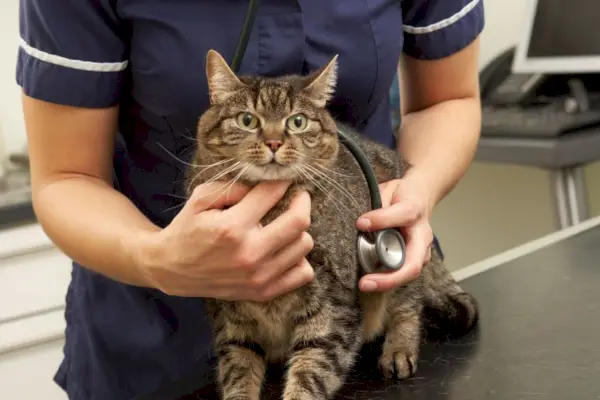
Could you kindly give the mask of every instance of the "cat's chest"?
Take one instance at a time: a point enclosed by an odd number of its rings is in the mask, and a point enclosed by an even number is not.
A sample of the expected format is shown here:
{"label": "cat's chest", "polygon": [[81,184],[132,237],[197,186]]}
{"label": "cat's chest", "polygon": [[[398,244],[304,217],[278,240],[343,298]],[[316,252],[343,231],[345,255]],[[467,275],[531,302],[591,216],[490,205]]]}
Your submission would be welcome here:
{"label": "cat's chest", "polygon": [[295,293],[291,293],[286,296],[281,297],[274,301],[267,303],[244,303],[242,306],[244,313],[256,321],[256,338],[265,352],[267,360],[271,362],[283,361],[290,349],[294,326],[294,319],[295,311],[301,308],[301,302],[299,297]]}

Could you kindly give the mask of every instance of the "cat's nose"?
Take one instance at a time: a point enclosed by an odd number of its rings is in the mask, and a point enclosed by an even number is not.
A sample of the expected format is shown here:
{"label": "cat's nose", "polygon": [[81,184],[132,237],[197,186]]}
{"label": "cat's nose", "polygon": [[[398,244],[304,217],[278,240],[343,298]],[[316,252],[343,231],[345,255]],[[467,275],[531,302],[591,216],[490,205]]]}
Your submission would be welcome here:
{"label": "cat's nose", "polygon": [[281,140],[266,140],[265,143],[271,150],[274,154],[283,144],[283,141]]}

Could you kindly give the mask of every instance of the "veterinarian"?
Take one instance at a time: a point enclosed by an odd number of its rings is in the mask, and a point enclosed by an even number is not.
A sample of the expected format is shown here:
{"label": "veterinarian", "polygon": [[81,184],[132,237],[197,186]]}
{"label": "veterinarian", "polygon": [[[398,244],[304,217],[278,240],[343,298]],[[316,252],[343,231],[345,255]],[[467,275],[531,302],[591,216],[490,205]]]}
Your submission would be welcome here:
{"label": "veterinarian", "polygon": [[[268,226],[258,227],[259,220],[283,194],[287,184],[263,184],[251,191],[236,185],[227,196],[218,196],[220,185],[201,186],[186,203],[181,185],[185,163],[191,153],[196,119],[209,106],[204,68],[207,51],[212,48],[231,59],[248,5],[246,1],[134,0],[20,0],[20,44],[16,77],[23,90],[23,106],[31,162],[33,202],[40,223],[57,246],[74,260],[65,316],[67,323],[64,359],[54,379],[73,400],[127,400],[179,379],[209,371],[210,330],[204,316],[202,297],[266,300],[311,281],[313,271],[304,258],[314,244],[308,234],[310,198],[300,194],[288,212]],[[331,109],[338,118],[359,128],[365,135],[388,146],[396,146],[414,166],[406,178],[381,184],[385,207],[357,219],[358,229],[402,227],[407,239],[407,266],[394,274],[365,276],[360,283],[361,291],[388,290],[418,276],[433,238],[429,218],[436,204],[457,184],[473,157],[480,128],[480,106],[478,96],[478,37],[484,25],[483,0],[370,0],[318,1],[264,0],[260,8],[240,72],[270,76],[309,73],[339,54],[339,81]],[[389,93],[400,60],[403,116],[399,133],[392,130]]]}

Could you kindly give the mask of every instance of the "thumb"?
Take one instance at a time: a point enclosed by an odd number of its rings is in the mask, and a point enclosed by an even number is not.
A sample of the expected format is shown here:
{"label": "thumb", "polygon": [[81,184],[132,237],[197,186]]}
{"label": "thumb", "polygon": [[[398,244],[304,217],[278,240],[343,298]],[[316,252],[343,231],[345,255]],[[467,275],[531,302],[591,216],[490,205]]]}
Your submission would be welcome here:
{"label": "thumb", "polygon": [[211,182],[197,186],[186,203],[182,212],[188,212],[193,214],[211,209],[222,209],[238,203],[251,189],[241,183],[219,182]]}
{"label": "thumb", "polygon": [[357,228],[364,231],[375,231],[388,228],[399,228],[410,224],[417,220],[420,216],[420,213],[417,207],[410,201],[401,201],[386,207],[370,211],[362,215],[357,222]]}

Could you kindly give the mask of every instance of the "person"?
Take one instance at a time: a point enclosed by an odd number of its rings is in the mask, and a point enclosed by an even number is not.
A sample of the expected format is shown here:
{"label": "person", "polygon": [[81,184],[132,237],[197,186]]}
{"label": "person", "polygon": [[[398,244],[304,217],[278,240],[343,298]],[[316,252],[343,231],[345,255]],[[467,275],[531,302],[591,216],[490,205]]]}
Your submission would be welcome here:
{"label": "person", "polygon": [[[56,245],[73,260],[72,277],[66,297],[64,358],[54,378],[72,400],[127,400],[190,376],[201,376],[212,367],[211,333],[203,308],[203,298],[267,300],[310,282],[314,274],[305,257],[314,245],[306,231],[310,222],[310,198],[300,193],[287,212],[268,226],[259,226],[260,219],[282,196],[289,182],[264,183],[251,190],[238,184],[225,196],[217,196],[221,184],[200,185],[187,200],[181,183],[193,149],[195,123],[208,104],[204,57],[212,48],[231,61],[248,5],[247,1],[155,1],[121,0],[70,1],[20,0],[20,43],[15,80],[20,84],[31,165],[33,205],[40,224]],[[383,145],[397,148],[414,166],[404,179],[381,183],[384,207],[356,218],[358,230],[402,227],[407,240],[407,265],[395,273],[366,275],[359,283],[360,291],[389,290],[418,276],[433,238],[429,219],[436,204],[455,186],[472,160],[479,134],[478,39],[484,25],[483,0],[323,1],[266,0],[261,2],[240,72],[268,76],[311,73],[339,54],[339,81],[330,108],[337,117]],[[399,66],[402,92],[402,127],[395,133],[391,126],[389,90]]]}

